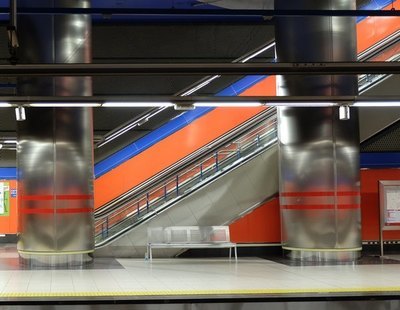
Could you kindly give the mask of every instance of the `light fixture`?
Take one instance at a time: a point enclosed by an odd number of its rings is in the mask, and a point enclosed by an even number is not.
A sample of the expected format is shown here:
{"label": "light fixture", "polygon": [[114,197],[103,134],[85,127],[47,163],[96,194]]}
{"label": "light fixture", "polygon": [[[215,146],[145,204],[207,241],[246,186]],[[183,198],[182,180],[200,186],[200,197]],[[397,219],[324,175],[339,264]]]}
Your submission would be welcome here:
{"label": "light fixture", "polygon": [[151,117],[153,117],[168,107],[162,107],[151,113],[149,113],[132,122],[130,122],[115,130],[104,136],[104,137],[100,142],[96,144],[96,148],[102,147],[103,146],[117,138],[135,127],[140,126],[147,122]]}
{"label": "light fixture", "polygon": [[198,84],[197,84],[188,90],[182,93],[180,96],[188,96],[204,87],[209,84],[214,80],[219,78],[222,75],[215,75],[208,78],[207,78],[203,81]]}
{"label": "light fixture", "polygon": [[166,107],[173,106],[173,103],[169,102],[154,102],[148,101],[150,102],[106,102],[101,105],[104,107]]}
{"label": "light fixture", "polygon": [[8,144],[16,144],[17,142],[17,140],[5,140],[1,143]]}
{"label": "light fixture", "polygon": [[145,123],[149,121],[149,118],[145,117],[147,118],[144,118],[138,122],[137,121],[137,126],[141,126],[145,124]]}
{"label": "light fixture", "polygon": [[0,102],[0,107],[11,107],[12,105],[10,103],[6,102]]}
{"label": "light fixture", "polygon": [[195,105],[193,104],[185,104],[181,103],[183,104],[174,104],[174,109],[178,111],[188,111],[193,110],[195,109]]}
{"label": "light fixture", "polygon": [[343,105],[339,106],[339,119],[342,120],[349,120],[350,118],[350,107],[347,105]]}
{"label": "light fixture", "polygon": [[26,120],[25,108],[23,106],[19,106],[15,108],[15,113],[17,122],[18,121],[22,121]]}
{"label": "light fixture", "polygon": [[29,103],[28,106],[31,107],[100,107],[101,105],[101,103],[84,102],[40,102],[36,103]]}
{"label": "light fixture", "polygon": [[244,58],[238,61],[241,63],[245,63],[250,60],[262,53],[266,51],[275,46],[276,43],[274,42],[271,43],[262,48],[257,50],[252,53],[251,53]]}

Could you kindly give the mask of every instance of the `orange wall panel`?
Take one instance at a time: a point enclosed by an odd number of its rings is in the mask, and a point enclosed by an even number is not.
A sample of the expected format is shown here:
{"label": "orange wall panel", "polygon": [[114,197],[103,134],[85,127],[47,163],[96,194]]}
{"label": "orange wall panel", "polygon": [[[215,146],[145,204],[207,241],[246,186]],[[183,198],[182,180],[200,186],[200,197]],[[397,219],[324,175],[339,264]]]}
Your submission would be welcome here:
{"label": "orange wall panel", "polygon": [[279,198],[275,198],[265,203],[250,213],[241,218],[230,225],[230,237],[233,242],[242,243],[281,243],[281,237],[280,215],[279,204]]}

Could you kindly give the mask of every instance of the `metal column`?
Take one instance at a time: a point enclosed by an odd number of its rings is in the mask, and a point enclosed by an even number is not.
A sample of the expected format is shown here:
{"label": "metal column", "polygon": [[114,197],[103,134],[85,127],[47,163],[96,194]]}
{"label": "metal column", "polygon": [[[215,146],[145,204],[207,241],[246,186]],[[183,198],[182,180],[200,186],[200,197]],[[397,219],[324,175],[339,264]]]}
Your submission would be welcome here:
{"label": "metal column", "polygon": [[[280,162],[280,194],[283,248],[293,259],[312,260],[351,260],[357,258],[361,249],[359,175],[359,140],[357,111],[352,109],[350,120],[339,120],[338,108],[296,108],[287,107],[278,109],[278,119]],[[276,17],[276,48],[279,62],[356,61],[356,22],[354,17],[305,16],[291,17]],[[295,76],[278,76],[278,95],[357,95],[357,76]],[[283,1],[275,0],[275,9],[305,10],[310,9],[330,10],[339,9],[355,9],[355,0],[287,0]]]}
{"label": "metal column", "polygon": [[[18,199],[20,219],[18,250],[21,257],[28,265],[69,265],[80,264],[91,261],[91,254],[94,248],[93,181],[92,110],[87,108],[29,108],[26,112],[26,121],[18,122],[18,149],[17,156],[18,178]],[[20,47],[19,56],[19,63],[91,63],[91,21],[89,15],[70,15],[21,15],[18,20],[18,30]],[[27,77],[18,79],[18,95],[67,95],[90,96],[92,92],[91,77]],[[90,6],[90,0],[18,0],[19,7],[55,7],[82,8]]]}

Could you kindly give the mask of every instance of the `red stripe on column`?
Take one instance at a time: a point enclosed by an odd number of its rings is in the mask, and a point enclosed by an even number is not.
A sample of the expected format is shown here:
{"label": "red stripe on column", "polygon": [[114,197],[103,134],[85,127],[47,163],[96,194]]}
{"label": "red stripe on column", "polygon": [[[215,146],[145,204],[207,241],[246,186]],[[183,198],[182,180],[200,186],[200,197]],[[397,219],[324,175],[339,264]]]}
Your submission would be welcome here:
{"label": "red stripe on column", "polygon": [[50,214],[54,213],[59,214],[65,214],[84,213],[89,213],[93,212],[93,208],[64,208],[56,209],[46,208],[30,209],[26,208],[22,208],[21,210],[20,208],[20,212],[26,214]]}
{"label": "red stripe on column", "polygon": [[[322,196],[334,196],[335,192],[328,191],[324,192],[323,191],[319,192],[314,192],[310,191],[308,192],[284,192],[280,194],[283,197],[303,197]],[[336,193],[337,196],[359,196],[360,194],[359,192],[353,191],[340,191]]]}
{"label": "red stripe on column", "polygon": [[93,195],[56,195],[56,199],[61,200],[89,200],[93,199]]}
{"label": "red stripe on column", "polygon": [[22,197],[21,195],[21,200],[34,200],[40,201],[49,200],[53,200],[53,196],[51,195],[23,195]]}
{"label": "red stripe on column", "polygon": [[55,198],[57,200],[89,200],[93,199],[93,195],[55,195],[57,196],[49,195],[23,195],[25,196],[21,196],[21,200],[34,201],[47,201],[52,200]]}
{"label": "red stripe on column", "polygon": [[[327,210],[331,209],[331,210],[335,209],[335,205],[331,204],[327,204],[325,205],[281,205],[282,210],[283,209],[292,210]],[[337,205],[338,209],[359,209],[361,205],[357,204],[345,204],[341,205]]]}

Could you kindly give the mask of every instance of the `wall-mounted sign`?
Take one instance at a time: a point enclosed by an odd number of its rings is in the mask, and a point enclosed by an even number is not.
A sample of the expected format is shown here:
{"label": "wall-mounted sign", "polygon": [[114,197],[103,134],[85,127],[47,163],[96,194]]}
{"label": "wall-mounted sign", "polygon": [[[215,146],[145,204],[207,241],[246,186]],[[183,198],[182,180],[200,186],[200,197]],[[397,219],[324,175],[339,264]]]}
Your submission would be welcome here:
{"label": "wall-mounted sign", "polygon": [[10,193],[11,198],[16,198],[17,196],[17,189],[12,189],[11,188]]}
{"label": "wall-mounted sign", "polygon": [[0,182],[0,216],[9,216],[10,208],[10,191],[9,182]]}
{"label": "wall-mounted sign", "polygon": [[379,181],[380,210],[380,234],[381,256],[383,256],[383,231],[388,230],[400,230],[400,181]]}

